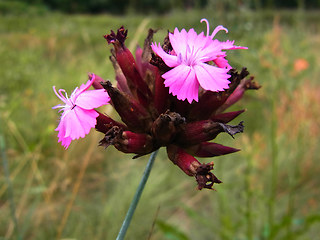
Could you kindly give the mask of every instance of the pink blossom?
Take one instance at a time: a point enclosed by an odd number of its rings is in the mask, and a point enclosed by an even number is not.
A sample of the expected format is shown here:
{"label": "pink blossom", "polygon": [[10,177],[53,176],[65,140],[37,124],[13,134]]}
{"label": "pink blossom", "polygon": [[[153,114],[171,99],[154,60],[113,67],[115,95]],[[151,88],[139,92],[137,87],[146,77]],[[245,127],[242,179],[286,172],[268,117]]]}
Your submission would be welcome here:
{"label": "pink blossom", "polygon": [[[230,87],[227,85],[231,82],[227,79],[231,76],[227,73],[231,68],[226,59],[226,53],[221,50],[245,49],[246,47],[234,46],[234,41],[221,42],[213,38],[219,30],[229,31],[221,25],[215,28],[211,35],[209,35],[209,25],[207,19],[202,19],[201,22],[204,21],[207,23],[207,35],[205,36],[203,32],[198,35],[192,27],[188,32],[183,28],[180,33],[176,27],[173,34],[169,32],[169,39],[173,50],[168,53],[163,50],[160,44],[152,43],[151,46],[153,50],[158,56],[162,58],[166,65],[173,68],[161,76],[165,79],[164,83],[166,87],[169,87],[169,92],[176,96],[179,100],[183,100],[187,99],[190,104],[193,100],[198,101],[198,96],[199,86],[206,90],[213,91],[222,91]],[[216,65],[208,64],[211,61]]]}
{"label": "pink blossom", "polygon": [[58,135],[59,141],[67,150],[72,140],[82,138],[89,133],[90,129],[95,127],[97,121],[96,120],[99,114],[93,109],[108,103],[110,99],[108,93],[104,89],[94,90],[88,90],[90,86],[94,83],[95,79],[95,75],[93,74],[90,80],[86,84],[82,84],[79,89],[78,87],[74,90],[69,98],[65,90],[63,89],[56,90],[55,85],[53,89],[58,98],[63,101],[64,104],[60,104],[52,108],[54,109],[61,108],[62,113],[58,127],[55,130],[59,132]]}

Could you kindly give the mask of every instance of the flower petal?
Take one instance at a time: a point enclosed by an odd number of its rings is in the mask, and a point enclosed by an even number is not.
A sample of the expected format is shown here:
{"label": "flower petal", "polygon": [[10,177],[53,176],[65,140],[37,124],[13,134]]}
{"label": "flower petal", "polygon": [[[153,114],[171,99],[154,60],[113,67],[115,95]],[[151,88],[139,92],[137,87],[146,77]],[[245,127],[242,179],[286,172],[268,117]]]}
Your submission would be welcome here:
{"label": "flower petal", "polygon": [[173,49],[177,55],[182,54],[183,57],[185,57],[187,46],[187,39],[188,35],[185,29],[182,29],[180,33],[177,28],[175,28],[174,33],[175,34],[169,33],[169,39]]}
{"label": "flower petal", "polygon": [[198,101],[199,83],[196,78],[195,72],[194,69],[191,68],[191,69],[187,77],[184,82],[179,91],[179,94],[177,94],[177,98],[181,100],[183,100],[187,99],[190,104],[191,104],[193,100]]}
{"label": "flower petal", "polygon": [[82,138],[87,134],[88,134],[91,128],[95,127],[96,123],[96,118],[97,118],[99,114],[94,110],[89,110],[83,109],[79,107],[76,107],[72,110],[71,110],[62,116],[61,121],[63,124],[65,133],[64,137],[69,137],[73,140],[77,139]]}
{"label": "flower petal", "polygon": [[170,67],[174,67],[178,65],[178,57],[174,55],[171,55],[165,52],[162,48],[160,44],[160,43],[157,45],[153,43],[151,45],[152,50],[158,55],[160,56],[165,63],[166,65]]}
{"label": "flower petal", "polygon": [[165,80],[164,83],[166,87],[169,87],[169,92],[176,96],[179,100],[183,100],[188,99],[189,103],[191,103],[193,99],[194,100],[198,101],[198,92],[199,84],[196,78],[194,70],[190,67],[186,65],[182,64],[173,69],[162,75],[162,76]]}
{"label": "flower petal", "polygon": [[224,58],[226,57],[219,57],[214,60],[212,61],[218,66],[216,67],[223,68],[227,68],[229,71],[232,67],[229,64],[227,59]]}
{"label": "flower petal", "polygon": [[80,107],[84,109],[91,110],[89,109],[97,108],[108,103],[110,100],[110,98],[108,94],[105,89],[101,89],[97,90],[90,90],[83,92],[77,97],[75,101],[75,105]]}
{"label": "flower petal", "polygon": [[[234,39],[233,41],[228,40],[224,42],[220,42],[220,44],[222,48],[222,49],[229,50],[244,49],[248,49],[247,47],[237,46],[234,45],[234,41],[235,43]],[[218,41],[217,39],[216,41]]]}
{"label": "flower petal", "polygon": [[203,63],[202,63],[195,66],[194,67],[197,78],[202,88],[206,90],[215,91],[223,91],[223,90],[228,88],[229,86],[227,85],[231,82],[227,79],[231,76],[228,73],[227,75],[228,69],[222,68],[220,68]]}

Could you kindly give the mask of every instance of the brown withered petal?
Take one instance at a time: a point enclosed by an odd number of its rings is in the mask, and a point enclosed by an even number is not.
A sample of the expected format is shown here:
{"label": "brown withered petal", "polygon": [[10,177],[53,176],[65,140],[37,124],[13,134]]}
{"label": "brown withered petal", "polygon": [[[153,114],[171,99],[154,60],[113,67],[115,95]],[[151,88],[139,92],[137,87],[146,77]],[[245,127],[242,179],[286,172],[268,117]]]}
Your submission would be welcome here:
{"label": "brown withered petal", "polygon": [[213,185],[216,183],[218,184],[223,183],[211,172],[213,169],[213,162],[205,164],[200,164],[202,165],[198,166],[197,171],[195,177],[198,184],[198,189],[200,190],[204,188],[211,189],[213,189]]}
{"label": "brown withered petal", "polygon": [[117,30],[117,34],[116,35],[112,29],[110,34],[104,35],[104,37],[107,41],[110,45],[110,43],[114,43],[118,41],[121,45],[123,45],[127,36],[128,30],[127,30],[122,26]]}
{"label": "brown withered petal", "polygon": [[170,112],[169,109],[166,113],[162,114],[160,114],[158,118],[154,121],[151,130],[152,136],[156,139],[158,144],[161,146],[165,146],[169,144],[173,141],[176,136],[176,135],[181,129],[181,125],[185,124],[186,119],[179,114],[174,112]]}
{"label": "brown withered petal", "polygon": [[104,138],[99,142],[99,146],[102,146],[106,148],[111,145],[113,145],[114,141],[118,135],[122,133],[122,129],[117,126],[113,126],[106,132]]}
{"label": "brown withered petal", "polygon": [[234,135],[238,133],[242,133],[244,129],[243,121],[242,121],[237,125],[229,125],[221,123],[219,123],[222,128],[223,128],[224,132],[228,133],[233,139],[234,137]]}

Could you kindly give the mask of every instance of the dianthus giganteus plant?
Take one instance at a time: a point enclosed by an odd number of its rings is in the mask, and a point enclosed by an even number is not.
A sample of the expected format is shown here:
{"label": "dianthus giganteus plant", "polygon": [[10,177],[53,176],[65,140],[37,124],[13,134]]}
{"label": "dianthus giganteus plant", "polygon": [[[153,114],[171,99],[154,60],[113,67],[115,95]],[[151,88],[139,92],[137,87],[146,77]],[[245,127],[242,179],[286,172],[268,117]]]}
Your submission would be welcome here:
{"label": "dianthus giganteus plant", "polygon": [[[152,42],[154,30],[150,29],[146,38],[143,49],[137,48],[135,58],[125,45],[128,31],[123,27],[104,36],[108,44],[113,44],[112,54],[110,58],[116,73],[116,86],[100,77],[94,74],[89,74],[89,81],[78,88],[69,97],[63,89],[54,92],[64,103],[53,108],[62,108],[62,115],[57,129],[59,141],[67,149],[71,141],[85,136],[93,128],[104,134],[99,144],[106,148],[111,145],[122,152],[135,154],[135,158],[154,152],[162,147],[166,147],[168,158],[189,176],[195,177],[199,189],[212,189],[214,184],[222,182],[212,172],[214,162],[206,163],[199,162],[196,157],[213,157],[233,153],[240,150],[225,146],[211,141],[220,133],[227,133],[232,137],[238,133],[243,132],[243,121],[236,125],[227,124],[245,110],[226,112],[229,107],[242,98],[245,90],[259,88],[245,67],[238,71],[231,67],[226,58],[226,50],[248,49],[246,47],[236,46],[233,41],[220,41],[214,38],[217,32],[221,30],[228,32],[223,26],[216,27],[210,36],[208,20],[202,19],[207,25],[207,32],[198,34],[192,28],[188,31],[176,29],[165,37],[163,44]],[[112,105],[121,118],[121,123],[94,109],[108,103]],[[88,90],[91,85],[96,90]]]}

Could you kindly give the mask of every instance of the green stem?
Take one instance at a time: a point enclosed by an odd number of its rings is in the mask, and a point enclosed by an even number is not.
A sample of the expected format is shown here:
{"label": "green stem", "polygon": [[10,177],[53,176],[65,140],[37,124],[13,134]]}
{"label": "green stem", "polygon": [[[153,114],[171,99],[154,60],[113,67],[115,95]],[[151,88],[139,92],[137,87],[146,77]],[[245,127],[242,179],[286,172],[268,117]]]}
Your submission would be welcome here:
{"label": "green stem", "polygon": [[8,198],[10,205],[11,218],[12,218],[17,234],[17,238],[18,240],[22,239],[19,229],[18,222],[16,215],[16,210],[14,202],[13,191],[12,183],[11,182],[10,177],[10,173],[8,164],[7,157],[5,149],[6,148],[5,143],[4,137],[0,132],[0,144],[1,156],[3,164],[4,174],[5,172],[5,178],[7,182]]}
{"label": "green stem", "polygon": [[247,159],[247,167],[245,176],[245,180],[246,198],[246,212],[247,232],[247,238],[248,240],[252,240],[253,238],[253,233],[254,223],[252,220],[252,198],[253,194],[251,188],[251,177],[253,169],[253,155],[252,157],[251,154],[246,157]]}
{"label": "green stem", "polygon": [[123,240],[125,236],[127,230],[129,226],[134,213],[141,196],[149,176],[156,156],[158,152],[158,150],[156,150],[156,151],[152,153],[150,157],[142,177],[139,185],[134,196],[122,225],[120,229],[119,233],[116,239],[117,240]]}

